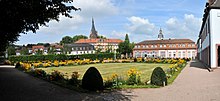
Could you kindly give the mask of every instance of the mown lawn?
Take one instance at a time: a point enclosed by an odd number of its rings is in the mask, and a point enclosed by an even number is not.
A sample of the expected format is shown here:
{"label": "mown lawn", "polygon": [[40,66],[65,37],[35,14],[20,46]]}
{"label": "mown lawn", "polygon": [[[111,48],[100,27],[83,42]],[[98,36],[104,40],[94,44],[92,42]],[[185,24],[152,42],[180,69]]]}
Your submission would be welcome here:
{"label": "mown lawn", "polygon": [[147,63],[106,63],[102,64],[93,64],[85,65],[67,66],[54,67],[44,68],[39,68],[44,70],[48,73],[50,73],[54,70],[57,70],[61,72],[70,77],[73,71],[74,72],[78,72],[80,75],[80,79],[82,79],[82,77],[86,71],[89,67],[96,67],[99,71],[104,79],[105,79],[112,76],[113,73],[115,73],[119,75],[121,77],[125,79],[129,76],[127,76],[127,71],[131,68],[135,68],[139,71],[141,72],[141,81],[144,82],[148,81],[150,78],[152,72],[154,68],[158,67],[162,67],[165,71],[168,67],[169,69],[170,64],[165,64]]}

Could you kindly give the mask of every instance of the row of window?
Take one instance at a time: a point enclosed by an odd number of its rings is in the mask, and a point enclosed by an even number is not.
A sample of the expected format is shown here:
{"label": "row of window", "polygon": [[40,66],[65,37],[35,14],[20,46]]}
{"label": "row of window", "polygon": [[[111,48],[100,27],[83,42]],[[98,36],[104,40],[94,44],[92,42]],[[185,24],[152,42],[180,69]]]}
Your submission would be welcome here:
{"label": "row of window", "polygon": [[73,47],[72,49],[73,51],[77,51],[80,50],[78,51],[87,50],[94,50],[94,48],[92,47]]}
{"label": "row of window", "polygon": [[185,46],[191,47],[195,47],[195,44],[187,44],[189,45],[185,44],[162,44],[158,45],[136,45],[135,48],[159,48],[157,47],[161,48],[165,48],[168,47],[172,48],[181,47],[187,47]]}
{"label": "row of window", "polygon": [[[178,58],[182,57],[186,57],[187,54],[187,57],[195,57],[196,56],[196,52],[194,51],[191,52],[191,51],[186,52],[184,51],[181,52],[181,51],[177,52],[168,52],[167,56],[168,54],[168,57],[180,57]],[[166,57],[166,52],[165,51],[161,51],[160,54],[157,52],[154,51],[150,52],[135,52],[135,56],[141,57],[154,55],[155,56]]]}

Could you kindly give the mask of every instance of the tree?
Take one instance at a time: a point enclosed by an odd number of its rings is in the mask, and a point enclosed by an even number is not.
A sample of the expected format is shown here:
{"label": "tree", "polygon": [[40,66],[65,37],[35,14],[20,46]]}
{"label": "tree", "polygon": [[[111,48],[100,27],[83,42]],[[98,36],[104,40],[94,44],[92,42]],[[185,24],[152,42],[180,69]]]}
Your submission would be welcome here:
{"label": "tree", "polygon": [[31,31],[35,33],[39,28],[41,26],[46,26],[46,25],[49,21],[54,20],[59,21],[59,16],[62,15],[66,17],[72,17],[68,14],[70,14],[71,10],[81,10],[79,9],[69,5],[74,1],[72,0],[0,0],[0,9],[1,13],[0,20],[0,47],[0,52],[5,51],[6,47],[11,43],[17,41],[19,36],[20,36],[20,32],[25,34],[29,31]]}
{"label": "tree", "polygon": [[77,35],[73,37],[73,42],[75,42],[81,39],[88,39],[88,37],[83,35]]}
{"label": "tree", "polygon": [[129,39],[128,34],[126,34],[125,39],[125,41],[120,43],[119,44],[119,48],[117,49],[117,53],[118,52],[125,55],[131,53],[132,53],[133,48],[133,44],[131,44]]}
{"label": "tree", "polygon": [[69,36],[65,36],[65,38],[64,36],[60,42],[60,44],[65,45],[63,44],[68,44],[73,43],[73,39]]}
{"label": "tree", "polygon": [[21,51],[20,52],[21,55],[29,55],[29,51],[26,47],[22,47]]}
{"label": "tree", "polygon": [[15,48],[15,46],[13,45],[9,45],[9,47],[7,49],[8,56],[15,55],[16,55]]}
{"label": "tree", "polygon": [[106,37],[101,35],[96,38],[106,39]]}

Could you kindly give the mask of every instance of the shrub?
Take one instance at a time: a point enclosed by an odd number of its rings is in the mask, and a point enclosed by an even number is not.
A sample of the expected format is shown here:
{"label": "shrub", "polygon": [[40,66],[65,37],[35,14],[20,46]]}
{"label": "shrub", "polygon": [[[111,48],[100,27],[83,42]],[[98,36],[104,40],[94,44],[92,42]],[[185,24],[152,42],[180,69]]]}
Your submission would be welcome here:
{"label": "shrub", "polygon": [[69,81],[70,84],[76,86],[79,84],[79,80],[78,79],[80,75],[79,76],[78,72],[73,72],[71,76],[71,79]]}
{"label": "shrub", "polygon": [[15,68],[21,68],[21,66],[20,62],[17,62],[15,66]]}
{"label": "shrub", "polygon": [[41,69],[35,69],[32,73],[33,76],[40,77],[46,77],[46,75],[47,75],[45,71]]}
{"label": "shrub", "polygon": [[156,67],[153,71],[151,77],[151,84],[159,86],[164,86],[164,82],[166,86],[167,84],[167,78],[165,73],[161,67]]}
{"label": "shrub", "polygon": [[55,70],[51,73],[50,78],[50,80],[53,81],[57,81],[64,80],[64,74],[56,70]]}
{"label": "shrub", "polygon": [[94,67],[90,67],[86,72],[83,77],[82,82],[82,88],[93,91],[100,90],[104,89],[103,88],[103,80],[101,75],[98,70]]}

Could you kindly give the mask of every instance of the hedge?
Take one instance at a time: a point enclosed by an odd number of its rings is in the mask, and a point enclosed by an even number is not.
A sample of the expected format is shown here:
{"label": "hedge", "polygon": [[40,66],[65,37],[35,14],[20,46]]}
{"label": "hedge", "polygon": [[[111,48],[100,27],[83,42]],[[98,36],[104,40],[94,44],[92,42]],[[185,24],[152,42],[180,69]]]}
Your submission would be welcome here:
{"label": "hedge", "polygon": [[[10,61],[15,63],[16,62],[28,62],[43,61],[49,61],[60,60],[58,61],[67,60],[82,59],[89,59],[93,60],[97,59],[102,60],[105,58],[114,58],[114,53],[101,53],[99,54],[90,54],[74,55],[67,55],[63,54],[57,55],[31,55],[15,56],[10,56],[9,59]],[[120,54],[116,54],[116,58],[119,58],[120,56]]]}

